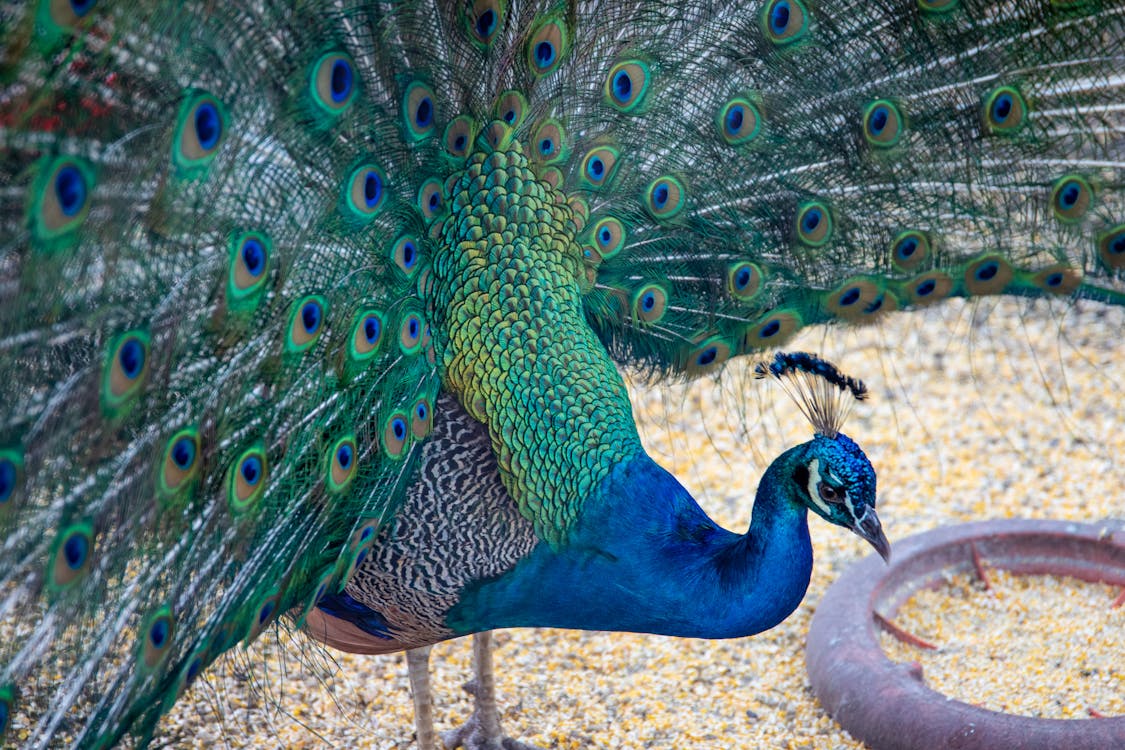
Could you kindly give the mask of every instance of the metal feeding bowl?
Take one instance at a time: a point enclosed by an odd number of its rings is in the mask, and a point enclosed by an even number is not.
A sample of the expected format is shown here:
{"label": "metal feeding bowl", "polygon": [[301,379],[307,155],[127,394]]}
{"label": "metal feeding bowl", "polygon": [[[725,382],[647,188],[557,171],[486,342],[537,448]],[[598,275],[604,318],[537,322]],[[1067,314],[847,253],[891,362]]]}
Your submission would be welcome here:
{"label": "metal feeding bowl", "polygon": [[808,635],[806,663],[813,690],[828,713],[851,734],[875,750],[1008,750],[1107,750],[1125,747],[1125,717],[1074,719],[1042,719],[992,711],[955,700],[926,687],[919,666],[892,662],[881,650],[877,629],[896,630],[891,621],[898,609],[919,589],[941,585],[951,576],[972,571],[982,574],[981,562],[1019,574],[1056,574],[1125,587],[1125,524],[1119,521],[1094,524],[1055,521],[1001,520],[958,525],[916,535],[896,544],[890,567],[874,554],[853,566],[833,584],[817,608]]}

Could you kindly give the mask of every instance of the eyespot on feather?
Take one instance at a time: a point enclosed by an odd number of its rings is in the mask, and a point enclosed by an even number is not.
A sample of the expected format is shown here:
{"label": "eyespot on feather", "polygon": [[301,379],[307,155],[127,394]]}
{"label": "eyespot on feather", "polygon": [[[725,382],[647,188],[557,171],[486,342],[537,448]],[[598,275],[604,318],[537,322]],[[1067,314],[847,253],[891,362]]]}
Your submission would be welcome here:
{"label": "eyespot on feather", "polygon": [[803,319],[796,310],[777,310],[748,327],[740,341],[739,353],[746,353],[779,346],[795,334],[803,324]]}
{"label": "eyespot on feather", "polygon": [[134,330],[120,335],[111,342],[104,362],[101,392],[101,399],[103,410],[108,416],[119,416],[138,396],[144,387],[150,367],[149,356],[150,341],[147,333],[139,330]]}
{"label": "eyespot on feather", "polygon": [[872,319],[879,314],[896,311],[901,309],[897,296],[892,291],[882,287],[878,297],[869,304],[866,311],[870,315]]}
{"label": "eyespot on feather", "polygon": [[1033,275],[1031,281],[1037,288],[1052,294],[1065,295],[1074,292],[1082,283],[1083,275],[1080,270],[1064,264],[1055,264],[1041,270]]}
{"label": "eyespot on feather", "polygon": [[668,293],[663,287],[657,284],[648,284],[639,289],[633,296],[632,307],[634,320],[642,324],[655,324],[662,319],[667,309]]}
{"label": "eyespot on feather", "polygon": [[734,298],[744,301],[752,300],[762,290],[762,272],[756,264],[746,261],[733,263],[729,266],[727,274],[727,289]]}
{"label": "eyespot on feather", "polygon": [[1125,224],[1119,224],[1098,236],[1097,249],[1099,258],[1106,267],[1112,269],[1125,268]]}
{"label": "eyespot on feather", "polygon": [[496,119],[502,121],[512,128],[520,128],[527,114],[528,108],[527,100],[523,94],[516,90],[505,90],[498,98],[494,109]]}
{"label": "eyespot on feather", "polygon": [[964,274],[963,281],[966,292],[973,295],[998,294],[1002,292],[1013,278],[1013,270],[1009,263],[1002,257],[998,255],[987,255],[969,263]]}
{"label": "eyespot on feather", "polygon": [[489,147],[495,151],[504,151],[510,146],[514,139],[514,130],[508,124],[501,120],[493,120],[485,126],[482,132],[482,137]]}
{"label": "eyespot on feather", "polygon": [[190,487],[199,474],[201,465],[200,454],[201,445],[198,429],[191,427],[175,432],[166,444],[157,483],[159,494],[166,499],[175,497]]}
{"label": "eyespot on feather", "polygon": [[226,287],[227,301],[229,306],[236,310],[242,310],[256,306],[268,278],[268,269],[272,254],[272,245],[266,236],[257,232],[243,232],[233,234],[228,242],[229,258],[228,282]]}
{"label": "eyespot on feather", "polygon": [[641,105],[650,86],[650,69],[647,63],[639,60],[627,60],[615,64],[610,70],[604,85],[604,97],[611,106],[619,111],[628,113],[637,110]]}
{"label": "eyespot on feather", "polygon": [[96,5],[96,0],[49,0],[46,4],[50,20],[63,29],[75,29]]}
{"label": "eyespot on feather", "polygon": [[687,350],[686,359],[684,367],[686,373],[690,375],[697,375],[716,370],[724,364],[730,357],[732,353],[732,346],[722,337],[717,335],[709,337]]}
{"label": "eyespot on feather", "polygon": [[569,50],[569,38],[565,25],[561,20],[554,18],[548,18],[540,23],[531,34],[528,41],[526,61],[532,74],[538,77],[542,77],[556,71]]}
{"label": "eyespot on feather", "polygon": [[266,454],[261,446],[254,446],[243,452],[232,464],[228,472],[227,489],[229,507],[236,516],[252,508],[262,497],[266,489],[268,474],[268,464]]}
{"label": "eyespot on feather", "polygon": [[391,256],[395,264],[408,278],[412,278],[419,268],[420,249],[417,239],[412,235],[404,235],[396,240],[391,249]]}
{"label": "eyespot on feather", "polygon": [[165,605],[149,615],[141,626],[138,635],[138,674],[148,674],[160,668],[171,652],[175,634],[175,620],[169,606]]}
{"label": "eyespot on feather", "polygon": [[319,339],[325,328],[325,319],[327,315],[327,304],[325,299],[318,295],[310,295],[298,299],[291,305],[285,345],[285,350],[292,354],[302,353],[312,347]]}
{"label": "eyespot on feather", "polygon": [[870,145],[879,148],[891,148],[899,142],[904,128],[904,120],[899,109],[892,101],[881,99],[870,103],[863,112],[863,133],[866,140]]}
{"label": "eyespot on feather", "polygon": [[892,240],[891,250],[892,262],[900,269],[907,271],[912,271],[925,262],[930,256],[933,244],[927,234],[914,230],[908,230],[900,233]]}
{"label": "eyespot on feather", "polygon": [[401,459],[405,453],[410,435],[409,423],[406,415],[401,412],[394,412],[385,421],[382,433],[382,444],[385,454],[392,459]]}
{"label": "eyespot on feather", "polygon": [[347,214],[362,223],[368,222],[378,214],[385,202],[385,176],[380,168],[371,164],[361,166],[353,170],[344,186],[343,197]]}
{"label": "eyespot on feather", "polygon": [[994,89],[986,96],[982,108],[982,119],[986,131],[992,134],[1002,135],[1016,132],[1025,124],[1028,113],[1028,109],[1026,101],[1019,90],[1011,86],[1001,86]]}
{"label": "eyespot on feather", "polygon": [[475,137],[475,120],[467,115],[459,115],[449,122],[446,128],[443,139],[445,149],[448,154],[455,157],[462,158],[467,157],[471,145]]}
{"label": "eyespot on feather", "polygon": [[443,206],[443,195],[441,182],[434,177],[421,184],[418,195],[418,207],[426,221],[431,221],[441,214]]}
{"label": "eyespot on feather", "polygon": [[781,46],[789,45],[804,37],[808,29],[808,14],[806,8],[800,0],[771,0],[763,9],[761,20],[762,29],[767,39],[776,45]]}
{"label": "eyespot on feather", "polygon": [[11,718],[15,710],[16,705],[14,685],[10,684],[0,685],[0,741],[3,741],[10,724]]}
{"label": "eyespot on feather", "polygon": [[869,322],[875,318],[877,314],[884,311],[883,300],[883,290],[871,279],[855,278],[847,281],[828,295],[825,301],[825,309],[836,317],[855,323]]}
{"label": "eyespot on feather", "polygon": [[565,149],[565,134],[561,124],[554,120],[546,120],[538,125],[532,138],[534,158],[542,164],[555,164],[563,158]]}
{"label": "eyespot on feather", "polygon": [[173,162],[183,172],[194,173],[206,167],[214,158],[225,139],[227,115],[224,105],[210,93],[188,90],[180,107],[173,140]]}
{"label": "eyespot on feather", "polygon": [[349,357],[357,363],[371,359],[378,351],[382,342],[385,323],[382,313],[372,309],[365,309],[357,313],[353,318],[352,333],[349,339]]}
{"label": "eyespot on feather", "polygon": [[244,640],[246,644],[253,643],[260,635],[276,618],[279,613],[282,591],[274,590],[258,601],[253,611],[253,618],[248,632]]}
{"label": "eyespot on feather", "polygon": [[91,568],[95,545],[95,533],[91,523],[85,521],[72,524],[60,530],[54,541],[48,559],[46,587],[53,592],[60,592],[70,588],[85,578]]}
{"label": "eyespot on feather", "polygon": [[821,201],[815,200],[803,204],[799,207],[795,218],[794,227],[797,238],[801,243],[811,247],[819,247],[824,245],[831,239],[833,230],[833,220],[827,205]]}
{"label": "eyespot on feather", "polygon": [[18,705],[16,697],[16,686],[12,683],[0,685],[0,742],[3,742],[12,722],[12,717],[15,712]]}
{"label": "eyespot on feather", "polygon": [[624,246],[627,238],[626,231],[621,221],[614,217],[605,217],[594,224],[590,234],[595,247],[602,259],[608,259],[617,255]]}
{"label": "eyespot on feather", "polygon": [[367,522],[359,529],[353,533],[338,562],[342,567],[337,578],[338,592],[343,591],[357,568],[361,565],[376,539],[378,528],[376,522]]}
{"label": "eyespot on feather", "polygon": [[425,324],[422,318],[418,313],[410,312],[403,317],[399,328],[399,345],[403,354],[408,355],[416,354],[421,349]]}
{"label": "eyespot on feather", "polygon": [[419,141],[428,137],[435,132],[436,125],[435,96],[432,90],[427,84],[416,81],[408,86],[403,97],[403,116],[407,133],[414,141]]}
{"label": "eyespot on feather", "polygon": [[1086,215],[1094,200],[1094,191],[1090,184],[1084,177],[1072,174],[1063,177],[1056,181],[1052,189],[1050,201],[1052,209],[1057,219],[1064,223],[1075,223],[1079,221]]}
{"label": "eyespot on feather", "polygon": [[941,271],[930,271],[905,282],[903,286],[907,304],[913,306],[926,306],[947,299],[953,291],[953,283],[949,275]]}
{"label": "eyespot on feather", "polygon": [[760,134],[762,125],[760,113],[756,105],[745,97],[736,97],[723,105],[717,114],[716,124],[720,137],[729,145],[733,146],[751,142]]}
{"label": "eyespot on feather", "polygon": [[17,506],[22,498],[22,493],[24,477],[24,465],[22,452],[12,448],[7,449],[0,449],[0,517],[10,510]]}
{"label": "eyespot on feather", "polygon": [[68,235],[81,226],[88,216],[90,205],[90,195],[94,186],[94,174],[92,169],[85,161],[70,157],[60,157],[41,160],[37,168],[37,173],[28,192],[28,223],[33,236],[42,247],[44,243]]}
{"label": "eyespot on feather", "polygon": [[414,439],[421,440],[427,437],[432,430],[433,422],[433,418],[432,403],[430,399],[424,397],[417,400],[414,404],[411,411],[412,418],[411,425],[411,432]]}
{"label": "eyespot on feather", "polygon": [[329,53],[320,57],[312,67],[309,82],[309,89],[313,100],[320,109],[333,116],[337,116],[345,112],[356,98],[356,80],[354,64],[347,55],[340,53]]}
{"label": "eyespot on feather", "polygon": [[355,438],[349,434],[340,438],[327,449],[325,456],[325,464],[327,468],[325,486],[329,493],[336,494],[344,492],[349,486],[355,477],[358,467],[358,456]]}
{"label": "eyespot on feather", "polygon": [[606,186],[615,172],[619,155],[616,149],[606,146],[592,148],[583,158],[581,172],[583,184],[589,188],[600,188]]}
{"label": "eyespot on feather", "polygon": [[209,663],[209,648],[206,643],[197,647],[182,663],[174,685],[171,690],[167,691],[162,707],[164,711],[168,710],[182,697],[187,693]]}
{"label": "eyespot on feather", "polygon": [[644,208],[652,217],[658,220],[669,220],[675,217],[682,211],[686,204],[687,194],[686,189],[681,181],[671,176],[664,176],[658,178],[649,184],[644,195]]}
{"label": "eyespot on feather", "polygon": [[502,27],[506,11],[506,3],[501,0],[477,0],[466,8],[464,19],[470,38],[477,46],[486,47],[491,45]]}

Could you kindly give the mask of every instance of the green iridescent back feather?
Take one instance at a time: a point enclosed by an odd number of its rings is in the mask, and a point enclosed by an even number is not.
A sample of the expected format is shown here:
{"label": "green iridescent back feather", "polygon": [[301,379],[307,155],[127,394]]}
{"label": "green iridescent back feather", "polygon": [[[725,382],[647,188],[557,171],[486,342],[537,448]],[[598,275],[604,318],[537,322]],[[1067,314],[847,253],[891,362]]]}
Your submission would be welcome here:
{"label": "green iridescent back feather", "polygon": [[[289,611],[299,621],[323,591],[340,588],[404,495],[440,389],[449,389],[490,429],[508,489],[544,538],[562,545],[588,485],[636,448],[627,401],[599,340],[619,363],[686,375],[711,370],[732,356],[777,345],[803,325],[861,322],[956,295],[1008,293],[1125,301],[1125,6],[1119,2],[930,2],[654,2],[286,3],[108,3],[43,1],[0,4],[4,33],[0,72],[0,494],[0,608],[17,623],[0,648],[0,717],[18,711],[21,686],[49,675],[60,686],[35,719],[37,738],[66,732],[84,746],[107,745],[129,730],[143,737],[201,668]],[[545,404],[519,401],[531,379],[553,395]],[[573,417],[556,424],[525,419],[530,410]],[[497,270],[531,246],[527,268]]]}

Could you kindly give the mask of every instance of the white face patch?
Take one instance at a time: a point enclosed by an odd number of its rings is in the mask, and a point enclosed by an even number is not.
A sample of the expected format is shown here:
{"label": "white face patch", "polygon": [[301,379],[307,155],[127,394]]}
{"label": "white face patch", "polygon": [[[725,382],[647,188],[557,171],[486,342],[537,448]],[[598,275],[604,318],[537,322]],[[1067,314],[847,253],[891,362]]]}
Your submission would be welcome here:
{"label": "white face patch", "polygon": [[813,458],[808,466],[809,474],[809,481],[807,489],[809,495],[813,502],[827,515],[831,515],[830,507],[821,499],[818,487],[821,481],[821,479],[819,459]]}
{"label": "white face patch", "polygon": [[[834,487],[839,487],[838,480],[826,466],[823,476],[821,473],[819,459],[813,458],[809,465],[809,484],[807,490],[815,505],[826,514],[831,515],[830,508],[820,496],[819,486],[821,482],[827,480],[828,484]],[[854,519],[856,518],[855,508],[850,495],[846,490],[840,488],[839,492],[850,516]],[[866,508],[863,515],[866,516]],[[863,519],[855,519],[858,521]]]}

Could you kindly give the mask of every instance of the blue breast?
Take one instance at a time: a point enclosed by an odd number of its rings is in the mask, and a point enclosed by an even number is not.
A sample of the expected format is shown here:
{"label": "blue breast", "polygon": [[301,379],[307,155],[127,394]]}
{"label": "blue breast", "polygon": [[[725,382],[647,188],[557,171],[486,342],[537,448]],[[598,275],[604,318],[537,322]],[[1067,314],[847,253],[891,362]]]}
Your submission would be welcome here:
{"label": "blue breast", "polygon": [[557,550],[542,542],[509,573],[468,586],[447,617],[447,625],[460,634],[501,627],[529,626],[643,632],[692,637],[723,638],[749,635],[775,626],[800,604],[811,574],[812,556],[804,509],[786,501],[768,509],[757,506],[754,517],[763,516],[755,534],[740,536],[715,525],[674,478],[643,454],[616,469],[585,503],[579,522],[565,544]]}

